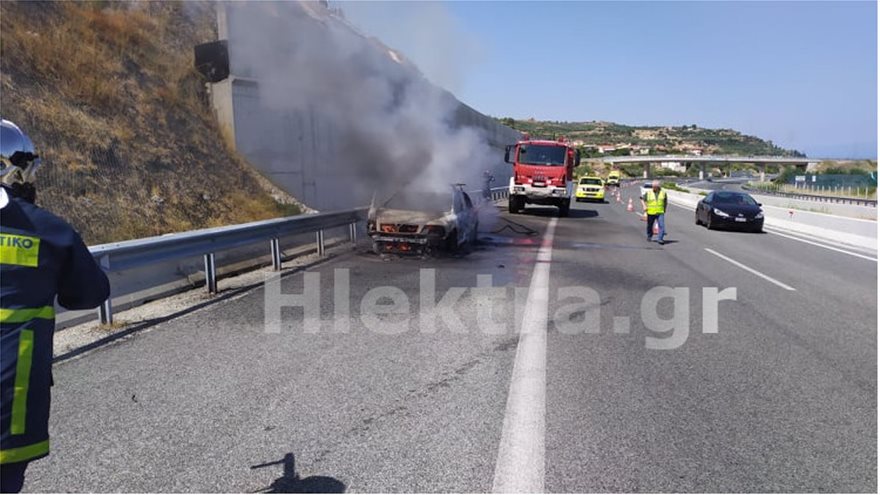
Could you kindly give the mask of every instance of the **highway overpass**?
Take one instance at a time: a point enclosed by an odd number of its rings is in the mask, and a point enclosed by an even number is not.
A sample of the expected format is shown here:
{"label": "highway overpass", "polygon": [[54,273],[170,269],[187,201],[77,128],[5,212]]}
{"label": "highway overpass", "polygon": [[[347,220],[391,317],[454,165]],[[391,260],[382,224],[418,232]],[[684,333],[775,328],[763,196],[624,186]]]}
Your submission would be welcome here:
{"label": "highway overpass", "polygon": [[651,164],[657,164],[667,162],[681,163],[686,165],[695,164],[700,167],[699,179],[704,179],[706,165],[712,165],[720,167],[728,166],[735,163],[744,163],[757,165],[760,173],[761,181],[765,180],[766,165],[791,166],[806,170],[824,160],[815,158],[795,157],[758,156],[710,155],[701,156],[689,155],[641,155],[639,156],[619,156],[603,157],[599,160],[605,163],[613,165],[624,164],[644,164],[643,177],[648,177]]}

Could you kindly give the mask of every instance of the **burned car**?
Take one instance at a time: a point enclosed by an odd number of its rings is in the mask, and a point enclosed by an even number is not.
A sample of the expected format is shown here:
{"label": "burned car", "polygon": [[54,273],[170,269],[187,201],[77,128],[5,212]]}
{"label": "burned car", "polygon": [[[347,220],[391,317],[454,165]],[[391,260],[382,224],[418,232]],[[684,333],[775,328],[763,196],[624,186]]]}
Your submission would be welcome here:
{"label": "burned car", "polygon": [[478,218],[475,206],[469,195],[462,189],[461,185],[451,187],[448,193],[424,192],[406,189],[399,191],[381,204],[374,201],[369,210],[367,222],[368,234],[373,242],[373,250],[379,254],[393,253],[402,254],[429,254],[439,248],[450,253],[472,245],[477,241]]}

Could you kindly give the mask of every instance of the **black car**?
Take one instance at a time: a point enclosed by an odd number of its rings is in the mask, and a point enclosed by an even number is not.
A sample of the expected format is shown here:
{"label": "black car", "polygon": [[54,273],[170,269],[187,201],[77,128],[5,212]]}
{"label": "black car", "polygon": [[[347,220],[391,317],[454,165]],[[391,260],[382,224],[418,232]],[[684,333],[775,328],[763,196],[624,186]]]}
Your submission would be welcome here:
{"label": "black car", "polygon": [[761,204],[757,202],[747,193],[731,191],[713,191],[700,201],[697,205],[695,213],[695,224],[700,225],[706,225],[709,229],[724,228],[762,232],[764,217]]}

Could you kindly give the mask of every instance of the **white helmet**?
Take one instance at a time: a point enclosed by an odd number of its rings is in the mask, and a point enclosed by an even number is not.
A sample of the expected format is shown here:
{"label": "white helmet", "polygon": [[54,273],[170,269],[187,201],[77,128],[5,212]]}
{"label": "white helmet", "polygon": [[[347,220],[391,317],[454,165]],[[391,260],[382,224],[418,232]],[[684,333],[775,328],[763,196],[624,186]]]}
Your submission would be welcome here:
{"label": "white helmet", "polygon": [[33,143],[21,129],[13,123],[4,119],[0,119],[0,181],[3,185],[12,186],[18,184],[28,184],[33,182],[36,170],[40,164],[40,160],[35,151]]}

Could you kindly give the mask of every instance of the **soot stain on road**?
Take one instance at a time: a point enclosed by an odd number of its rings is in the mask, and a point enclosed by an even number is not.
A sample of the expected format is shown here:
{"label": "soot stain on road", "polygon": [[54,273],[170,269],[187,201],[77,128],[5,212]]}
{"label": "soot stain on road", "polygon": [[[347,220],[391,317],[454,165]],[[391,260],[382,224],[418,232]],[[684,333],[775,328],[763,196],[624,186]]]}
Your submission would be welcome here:
{"label": "soot stain on road", "polygon": [[510,338],[503,342],[497,345],[493,350],[497,352],[504,352],[508,351],[517,347],[519,341],[518,336],[513,336],[515,337]]}
{"label": "soot stain on road", "polygon": [[[570,242],[564,243],[556,243],[556,248],[589,249],[616,249],[639,250],[651,250],[658,251],[662,249],[653,246],[635,245],[611,244],[592,242]],[[669,243],[676,241],[665,241]]]}
{"label": "soot stain on road", "polygon": [[[463,363],[454,369],[442,373],[440,378],[426,384],[422,387],[410,389],[403,401],[408,402],[414,400],[423,400],[443,389],[450,389],[473,369],[483,362],[495,352],[506,352],[517,348],[519,337],[515,335],[500,342],[489,350],[480,353],[473,358]],[[407,414],[410,409],[404,405],[399,405],[380,413],[375,414],[362,419],[360,424],[352,427],[341,435],[343,445],[346,438],[367,433],[383,420]],[[313,465],[322,462],[328,455],[332,454],[332,450],[324,449],[314,458]]]}

